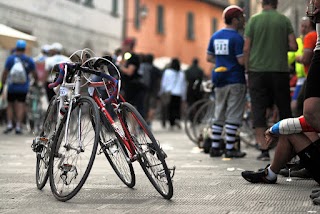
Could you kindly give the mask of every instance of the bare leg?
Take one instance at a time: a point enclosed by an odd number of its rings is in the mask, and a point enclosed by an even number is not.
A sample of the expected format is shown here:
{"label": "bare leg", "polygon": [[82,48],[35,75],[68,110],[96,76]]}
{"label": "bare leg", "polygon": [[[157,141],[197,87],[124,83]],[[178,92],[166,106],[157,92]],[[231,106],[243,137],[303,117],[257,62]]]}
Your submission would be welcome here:
{"label": "bare leg", "polygon": [[10,121],[12,124],[13,120],[13,113],[14,103],[12,102],[8,102],[8,105],[6,111],[7,115],[7,119],[9,123]]}
{"label": "bare leg", "polygon": [[25,115],[25,108],[26,104],[23,102],[16,102],[14,106],[15,108],[16,115],[17,121],[16,120],[18,127],[20,124],[20,128],[19,126],[20,129]]}
{"label": "bare leg", "polygon": [[291,158],[295,156],[294,148],[290,143],[288,135],[280,135],[278,143],[276,147],[275,152],[274,158],[270,167],[273,172],[277,174],[278,174],[280,170]]}
{"label": "bare leg", "polygon": [[[275,152],[275,155],[272,163],[270,167],[273,172],[277,174],[278,174],[281,168],[293,157],[312,143],[312,142],[309,138],[309,137],[302,133],[301,134],[283,135],[280,136],[279,139]],[[313,135],[309,135],[314,137],[316,137]]]}
{"label": "bare leg", "polygon": [[260,147],[262,150],[266,150],[268,149],[268,145],[267,147],[264,135],[265,131],[268,128],[264,127],[257,127],[259,128],[255,128],[255,132],[256,142],[258,142],[260,146]]}

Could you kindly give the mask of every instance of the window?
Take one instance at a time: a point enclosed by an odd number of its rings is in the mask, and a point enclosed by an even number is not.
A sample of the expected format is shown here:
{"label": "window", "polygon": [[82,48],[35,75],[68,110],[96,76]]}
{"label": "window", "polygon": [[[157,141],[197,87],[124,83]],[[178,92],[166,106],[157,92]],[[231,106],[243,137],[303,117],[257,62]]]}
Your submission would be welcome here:
{"label": "window", "polygon": [[139,29],[140,27],[140,0],[135,0],[135,15],[134,22],[135,28]]}
{"label": "window", "polygon": [[194,14],[191,12],[190,11],[187,15],[187,39],[192,40],[196,39],[195,38],[194,27]]}
{"label": "window", "polygon": [[212,31],[211,34],[215,33],[217,31],[217,27],[218,21],[217,23],[217,18],[213,18],[212,21],[212,29],[211,27]]}
{"label": "window", "polygon": [[118,0],[112,0],[112,5],[111,9],[112,7],[111,15],[116,16],[118,16]]}
{"label": "window", "polygon": [[164,9],[162,5],[158,5],[157,10],[157,33],[162,34],[164,34]]}

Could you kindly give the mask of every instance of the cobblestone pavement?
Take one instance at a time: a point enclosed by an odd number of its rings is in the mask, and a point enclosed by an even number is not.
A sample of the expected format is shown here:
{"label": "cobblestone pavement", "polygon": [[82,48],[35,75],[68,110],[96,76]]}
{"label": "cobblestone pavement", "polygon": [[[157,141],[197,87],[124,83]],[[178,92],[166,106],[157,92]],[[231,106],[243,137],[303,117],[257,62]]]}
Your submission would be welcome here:
{"label": "cobblestone pavement", "polygon": [[309,198],[310,190],[319,186],[312,180],[306,180],[294,178],[292,182],[287,182],[284,177],[279,176],[277,185],[250,184],[243,179],[240,174],[243,169],[257,169],[263,167],[268,163],[255,160],[258,153],[252,148],[243,148],[247,153],[247,157],[240,159],[211,158],[202,152],[188,139],[183,130],[177,130],[171,131],[164,129],[156,122],[153,126],[154,135],[160,140],[163,148],[168,154],[167,162],[169,166],[175,165],[177,169],[174,179],[174,194],[172,199],[168,201],[162,198],[151,185],[138,163],[134,163],[137,180],[134,189],[126,188],[117,177],[102,155],[97,156],[93,168],[85,185],[74,198],[67,202],[59,202],[53,197],[48,183],[42,191],[37,190],[35,183],[35,156],[30,147],[33,135],[16,136],[14,133],[7,135],[2,134],[3,127],[0,128],[0,187],[1,191],[0,198],[0,213],[22,213],[26,214],[51,213],[112,213],[208,213],[293,213],[320,213],[320,207],[314,206]]}

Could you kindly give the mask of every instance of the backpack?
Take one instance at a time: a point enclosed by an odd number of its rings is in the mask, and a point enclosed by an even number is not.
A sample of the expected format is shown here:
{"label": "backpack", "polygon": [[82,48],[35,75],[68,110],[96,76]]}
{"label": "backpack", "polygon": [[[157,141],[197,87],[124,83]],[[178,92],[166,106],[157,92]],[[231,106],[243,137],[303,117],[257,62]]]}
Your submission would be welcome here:
{"label": "backpack", "polygon": [[10,82],[12,83],[19,84],[23,84],[27,82],[27,74],[24,66],[23,63],[19,57],[15,57],[14,62],[14,64],[10,70],[9,74]]}
{"label": "backpack", "polygon": [[151,88],[151,73],[152,65],[147,64],[143,63],[144,64],[141,64],[138,71],[139,76],[140,74],[139,81],[144,87],[148,89]]}

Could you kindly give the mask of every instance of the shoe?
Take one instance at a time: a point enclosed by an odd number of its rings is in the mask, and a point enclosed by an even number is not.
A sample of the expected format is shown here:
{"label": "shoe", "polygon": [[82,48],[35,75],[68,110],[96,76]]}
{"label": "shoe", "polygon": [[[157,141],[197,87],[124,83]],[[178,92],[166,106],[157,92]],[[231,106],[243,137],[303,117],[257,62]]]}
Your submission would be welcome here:
{"label": "shoe", "polygon": [[316,188],[312,190],[312,193],[315,193],[320,191],[320,188]]}
{"label": "shoe", "polygon": [[316,198],[315,198],[312,200],[314,205],[320,205],[320,197]]}
{"label": "shoe", "polygon": [[180,122],[176,121],[175,124],[180,131],[181,127]]}
{"label": "shoe", "polygon": [[223,153],[223,151],[219,149],[216,149],[211,147],[209,153],[210,153],[210,157],[221,157]]}
{"label": "shoe", "polygon": [[16,129],[15,132],[17,135],[22,135],[23,133],[21,129]]}
{"label": "shoe", "polygon": [[257,160],[266,161],[270,161],[270,157],[269,152],[262,152],[257,158]]}
{"label": "shoe", "polygon": [[208,138],[206,138],[203,145],[203,150],[205,154],[206,154],[210,152],[211,144],[211,140]]}
{"label": "shoe", "polygon": [[[281,175],[285,177],[288,177],[289,175],[289,170],[286,168],[284,168],[279,171],[279,175]],[[291,175],[290,174],[290,176],[291,176]]]}
{"label": "shoe", "polygon": [[7,126],[6,131],[5,129],[3,133],[6,134],[10,133],[13,129],[13,127],[9,128]]}
{"label": "shoe", "polygon": [[233,149],[231,150],[226,150],[225,154],[225,158],[241,158],[247,155],[246,154],[245,152],[242,152],[238,150]]}
{"label": "shoe", "polygon": [[299,170],[294,170],[290,172],[290,176],[292,177],[305,178],[312,178],[311,174],[306,170],[308,169],[303,168]]}
{"label": "shoe", "polygon": [[319,198],[320,196],[320,192],[318,191],[319,192],[314,192],[310,194],[310,198],[312,199]]}
{"label": "shoe", "polygon": [[260,183],[271,184],[275,184],[277,182],[277,178],[273,180],[269,180],[265,177],[269,174],[268,173],[267,167],[270,165],[267,165],[265,169],[262,171],[256,171],[258,172],[250,171],[243,171],[241,174],[243,178],[249,182],[254,183]]}

